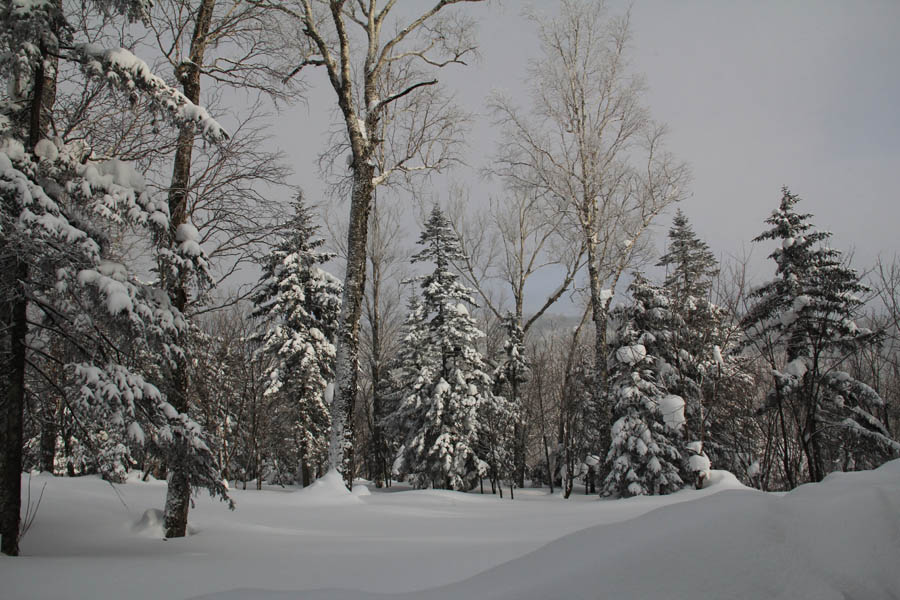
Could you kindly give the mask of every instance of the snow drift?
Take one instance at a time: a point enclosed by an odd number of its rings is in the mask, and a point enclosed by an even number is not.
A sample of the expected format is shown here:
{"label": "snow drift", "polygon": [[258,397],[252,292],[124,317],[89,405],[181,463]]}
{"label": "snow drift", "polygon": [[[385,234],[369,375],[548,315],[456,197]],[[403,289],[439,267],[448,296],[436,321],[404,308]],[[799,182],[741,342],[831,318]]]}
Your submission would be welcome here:
{"label": "snow drift", "polygon": [[563,537],[529,554],[458,583],[421,592],[382,595],[344,590],[321,590],[301,592],[271,592],[244,589],[203,596],[203,600],[370,600],[392,598],[438,600],[479,598],[485,600],[522,600],[622,598],[684,600],[700,598],[849,600],[899,597],[900,587],[900,461],[894,461],[873,472],[833,474],[820,484],[807,485],[785,495],[730,489],[693,501],[667,506],[626,522],[592,527]]}
{"label": "snow drift", "polygon": [[515,502],[495,496],[434,490],[402,491],[401,485],[384,491],[356,485],[352,494],[331,478],[305,490],[268,486],[262,491],[233,489],[237,511],[201,495],[191,516],[193,535],[177,540],[162,540],[159,508],[165,497],[165,481],[140,482],[136,473],[128,484],[111,486],[96,477],[66,478],[34,475],[31,490],[46,489],[34,526],[23,541],[21,558],[0,558],[0,596],[5,600],[182,600],[288,600],[463,599],[516,600],[600,598],[864,599],[898,598],[900,578],[900,460],[874,471],[836,475],[786,494],[763,493],[742,487],[731,474],[713,470],[707,490],[686,490],[669,496],[608,500],[578,494],[566,501],[541,489],[517,489]]}

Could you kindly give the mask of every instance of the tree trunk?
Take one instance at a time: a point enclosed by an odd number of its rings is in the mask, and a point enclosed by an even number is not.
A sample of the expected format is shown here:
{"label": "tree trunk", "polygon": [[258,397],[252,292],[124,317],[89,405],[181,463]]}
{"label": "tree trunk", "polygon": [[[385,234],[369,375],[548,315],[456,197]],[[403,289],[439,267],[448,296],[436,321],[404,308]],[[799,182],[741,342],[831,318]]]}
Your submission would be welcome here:
{"label": "tree trunk", "polygon": [[335,389],[331,408],[332,426],[329,444],[329,468],[340,468],[348,488],[352,488],[352,425],[348,419],[356,396],[359,358],[359,325],[363,295],[365,290],[368,219],[374,191],[373,176],[375,166],[358,160],[353,165],[353,185],[347,246],[347,262],[337,340],[335,376]]}
{"label": "tree trunk", "polygon": [[[195,133],[191,128],[185,128],[179,133],[174,161],[173,172],[168,201],[170,214],[169,248],[175,250],[177,228],[188,221],[187,195],[190,183],[192,153]],[[184,454],[190,450],[184,445],[178,445],[170,462],[165,513],[166,538],[183,537],[186,533],[191,487]],[[193,103],[198,104],[200,99],[200,67],[203,63],[211,23],[215,0],[202,0],[197,12],[194,31],[192,36],[189,59],[177,67],[176,74],[182,84],[185,96]],[[188,413],[188,377],[183,359],[177,357],[168,392],[168,402],[181,413]],[[184,273],[177,273],[173,278],[171,273],[165,273],[164,283],[174,306],[183,313],[186,309],[188,292]]]}
{"label": "tree trunk", "polygon": [[[5,357],[2,363],[4,380],[3,407],[0,411],[0,430],[3,440],[0,449],[0,552],[12,556],[18,555],[21,500],[21,479],[24,437],[25,379],[28,326],[27,319],[27,301],[24,287],[29,277],[28,267],[21,250],[4,235],[0,247],[0,293],[5,295],[0,312],[0,324],[4,333],[0,350]],[[41,58],[34,74],[34,85],[30,104],[22,115],[27,134],[27,150],[31,151],[44,136],[49,127],[51,110],[56,97],[56,58],[41,45]],[[0,210],[12,214],[18,211],[18,206],[1,206]],[[57,9],[61,8],[61,2],[57,0]],[[46,64],[53,65],[45,70]]]}
{"label": "tree trunk", "polygon": [[25,344],[27,333],[26,309],[27,305],[22,287],[28,275],[26,264],[14,253],[2,266],[3,289],[13,297],[3,313],[3,328],[8,331],[9,340],[5,340],[3,351],[8,357],[3,366],[5,379],[4,408],[0,416],[0,431],[3,435],[3,447],[0,456],[0,538],[0,552],[12,556],[18,555],[18,548],[21,501],[21,483],[23,440],[23,419],[25,403],[25,393],[24,380],[26,360],[26,348]]}
{"label": "tree trunk", "polygon": [[58,404],[55,394],[48,394],[41,402],[41,423],[40,446],[40,458],[39,465],[41,472],[54,473],[56,450],[56,444],[58,433]]}

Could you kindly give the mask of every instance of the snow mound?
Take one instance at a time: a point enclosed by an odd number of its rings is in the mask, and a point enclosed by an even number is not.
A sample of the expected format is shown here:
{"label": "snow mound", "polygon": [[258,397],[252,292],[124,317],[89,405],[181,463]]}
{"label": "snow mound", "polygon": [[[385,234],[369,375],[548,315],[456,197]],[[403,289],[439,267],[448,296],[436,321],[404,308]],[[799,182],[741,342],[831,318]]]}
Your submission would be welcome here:
{"label": "snow mound", "polygon": [[132,530],[135,533],[145,537],[159,538],[160,539],[165,537],[164,513],[161,509],[147,509],[139,520],[133,523]]}
{"label": "snow mound", "polygon": [[350,504],[357,504],[362,502],[361,497],[367,495],[362,492],[353,493],[346,488],[341,474],[334,470],[330,470],[326,475],[317,480],[310,486],[296,491],[293,495],[299,504],[312,506]]}
{"label": "snow mound", "polygon": [[364,497],[371,496],[371,493],[369,489],[366,485],[357,484],[355,483],[352,491],[352,495],[358,497]]}

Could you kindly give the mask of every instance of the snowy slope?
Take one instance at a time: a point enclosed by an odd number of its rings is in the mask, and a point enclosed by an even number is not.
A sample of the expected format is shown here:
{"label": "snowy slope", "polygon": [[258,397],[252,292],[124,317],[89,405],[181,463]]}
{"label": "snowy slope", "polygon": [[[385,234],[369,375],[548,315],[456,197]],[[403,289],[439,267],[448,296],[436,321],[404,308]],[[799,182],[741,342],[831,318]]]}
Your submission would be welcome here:
{"label": "snowy slope", "polygon": [[437,491],[347,492],[330,480],[306,490],[235,491],[238,509],[232,514],[222,505],[200,497],[190,519],[195,534],[180,540],[162,541],[150,510],[162,506],[165,488],[161,481],[112,487],[94,478],[68,479],[36,476],[30,484],[34,493],[48,483],[38,517],[22,546],[25,557],[0,559],[0,596],[5,600],[48,598],[84,599],[202,598],[206,600],[367,600],[377,598],[471,599],[626,598],[900,598],[900,460],[872,472],[838,475],[787,494],[765,494],[743,488],[727,474],[715,472],[712,489],[682,492],[669,497],[603,501],[580,495],[567,502],[538,490],[520,490],[514,503],[496,497]]}

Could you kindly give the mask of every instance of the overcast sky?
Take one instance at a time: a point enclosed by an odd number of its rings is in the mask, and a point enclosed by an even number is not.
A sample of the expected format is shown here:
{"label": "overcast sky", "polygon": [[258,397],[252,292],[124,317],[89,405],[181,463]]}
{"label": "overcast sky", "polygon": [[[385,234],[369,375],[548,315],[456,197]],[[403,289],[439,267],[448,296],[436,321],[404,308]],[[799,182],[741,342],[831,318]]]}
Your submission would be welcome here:
{"label": "overcast sky", "polygon": [[[802,210],[813,213],[816,226],[835,232],[834,246],[843,249],[855,248],[858,269],[870,265],[878,254],[892,255],[898,251],[896,228],[900,218],[900,6],[897,0],[764,2],[710,0],[635,0],[632,10],[634,70],[645,74],[649,87],[646,100],[655,119],[669,124],[669,149],[690,164],[693,175],[689,198],[681,205],[698,232],[719,256],[740,253],[763,228],[763,221],[780,200],[780,187],[786,185],[803,198]],[[481,59],[464,68],[440,74],[467,110],[480,114],[469,138],[468,167],[457,170],[452,177],[469,185],[474,198],[497,190],[478,176],[498,139],[484,108],[487,96],[495,89],[520,97],[525,105],[527,60],[540,52],[532,24],[520,16],[526,2],[495,1],[485,5],[468,5],[467,9],[480,20]],[[322,195],[314,161],[321,150],[334,96],[322,74],[313,74],[307,104],[286,109],[279,120],[276,143],[288,154],[299,184],[311,198]],[[767,248],[755,248],[757,276],[768,277],[772,268],[764,260]],[[541,11],[557,12],[557,1],[538,2]],[[621,12],[627,4],[613,1],[611,10]],[[663,216],[659,230],[669,227],[670,215]]]}

